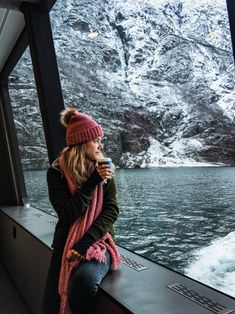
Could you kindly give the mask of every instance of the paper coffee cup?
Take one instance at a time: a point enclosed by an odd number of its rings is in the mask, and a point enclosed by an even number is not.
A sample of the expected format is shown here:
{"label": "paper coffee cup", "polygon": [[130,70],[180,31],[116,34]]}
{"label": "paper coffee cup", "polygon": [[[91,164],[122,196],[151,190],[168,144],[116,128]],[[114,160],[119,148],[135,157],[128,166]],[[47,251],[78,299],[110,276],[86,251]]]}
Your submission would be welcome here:
{"label": "paper coffee cup", "polygon": [[101,158],[97,160],[99,166],[100,165],[105,164],[110,166],[111,167],[112,162],[111,158]]}

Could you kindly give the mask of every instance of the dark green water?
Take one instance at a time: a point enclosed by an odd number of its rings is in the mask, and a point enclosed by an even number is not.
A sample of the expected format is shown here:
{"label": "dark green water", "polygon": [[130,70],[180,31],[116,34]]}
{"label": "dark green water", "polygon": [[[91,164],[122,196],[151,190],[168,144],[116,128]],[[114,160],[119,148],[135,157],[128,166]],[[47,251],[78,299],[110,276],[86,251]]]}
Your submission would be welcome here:
{"label": "dark green water", "polygon": [[199,248],[207,246],[215,239],[223,237],[235,230],[235,168],[224,167],[218,168],[207,167],[209,168],[176,168],[142,169],[119,170],[116,175],[117,179],[118,195],[121,211],[120,217],[117,223],[117,238],[118,242],[130,249],[142,254],[151,259],[179,271],[183,271],[185,267],[191,263],[194,251]]}
{"label": "dark green water", "polygon": [[[116,225],[116,239],[117,243],[146,257],[178,271],[183,272],[195,260],[195,252],[210,245],[212,240],[221,239],[230,234],[235,236],[235,167],[206,167],[204,168],[174,168],[140,169],[116,170],[116,180],[120,210],[120,215]],[[27,171],[25,174],[28,192],[31,205],[42,209],[50,213],[54,213],[50,205],[47,194],[46,171]]]}

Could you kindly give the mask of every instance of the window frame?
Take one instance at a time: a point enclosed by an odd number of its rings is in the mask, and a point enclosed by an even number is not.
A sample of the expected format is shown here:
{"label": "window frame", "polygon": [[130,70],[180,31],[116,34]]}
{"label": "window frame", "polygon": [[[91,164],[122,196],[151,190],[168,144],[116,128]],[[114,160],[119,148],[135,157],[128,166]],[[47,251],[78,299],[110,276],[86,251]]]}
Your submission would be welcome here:
{"label": "window frame", "polygon": [[27,196],[23,173],[23,168],[20,160],[19,147],[14,122],[8,84],[9,77],[18,62],[29,45],[37,91],[38,95],[48,153],[50,163],[54,160],[65,144],[65,132],[62,126],[58,122],[58,115],[60,111],[64,109],[64,104],[57,64],[50,22],[49,12],[56,1],[53,1],[42,1],[43,4],[37,5],[29,3],[22,3],[19,9],[23,12],[25,19],[25,26],[5,64],[0,74],[0,106],[0,120],[2,128],[0,129],[1,141],[4,150],[0,160],[1,164],[0,169],[5,180],[4,184],[5,188],[0,192],[0,203],[10,205],[24,205]]}

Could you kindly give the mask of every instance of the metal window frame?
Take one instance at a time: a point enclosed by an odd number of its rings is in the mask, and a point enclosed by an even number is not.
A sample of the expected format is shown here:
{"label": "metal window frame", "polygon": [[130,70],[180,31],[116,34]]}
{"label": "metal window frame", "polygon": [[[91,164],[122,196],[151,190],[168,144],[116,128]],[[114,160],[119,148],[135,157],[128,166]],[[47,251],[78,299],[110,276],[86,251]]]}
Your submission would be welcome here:
{"label": "metal window frame", "polygon": [[1,159],[0,168],[5,178],[5,186],[4,190],[0,192],[0,200],[1,204],[16,205],[23,205],[26,195],[26,191],[22,166],[20,162],[20,158],[19,149],[12,110],[8,86],[8,80],[9,76],[28,45],[27,39],[26,30],[24,29],[6,63],[0,75],[0,94],[1,100],[0,104],[1,106],[0,110],[1,128],[1,136],[3,143],[4,150],[1,154],[0,161]]}
{"label": "metal window frame", "polygon": [[23,2],[19,9],[23,12],[25,19],[25,27],[21,35],[15,45],[5,65],[0,74],[0,121],[1,125],[0,132],[0,145],[5,149],[1,152],[0,165],[1,177],[6,179],[4,191],[0,191],[0,204],[11,205],[24,205],[24,200],[26,197],[26,191],[17,138],[11,104],[8,86],[8,80],[12,71],[28,46],[29,44],[37,90],[48,152],[49,162],[51,163],[65,145],[65,131],[58,121],[58,115],[60,111],[64,109],[64,104],[54,46],[49,16],[49,12],[56,0],[44,1],[39,4],[35,4]]}
{"label": "metal window frame", "polygon": [[50,21],[49,14],[46,10],[42,9],[38,6],[28,3],[23,3],[20,8],[24,15],[26,24],[30,50],[38,95],[43,124],[49,159],[51,164],[65,145],[65,130],[58,122],[59,118],[59,114],[64,108],[64,104],[60,81],[54,45]]}
{"label": "metal window frame", "polygon": [[233,51],[234,63],[235,61],[235,1],[233,0],[226,0],[227,5],[227,9],[229,20],[230,29],[232,44]]}

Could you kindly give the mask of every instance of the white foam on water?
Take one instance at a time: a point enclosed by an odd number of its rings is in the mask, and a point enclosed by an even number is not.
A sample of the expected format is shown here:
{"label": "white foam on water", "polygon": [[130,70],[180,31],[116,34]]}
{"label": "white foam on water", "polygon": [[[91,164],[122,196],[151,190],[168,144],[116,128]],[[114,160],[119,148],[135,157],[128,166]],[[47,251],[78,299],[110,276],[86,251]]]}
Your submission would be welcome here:
{"label": "white foam on water", "polygon": [[187,269],[185,269],[185,274],[190,277],[195,279],[214,288],[232,296],[235,297],[235,232],[231,232],[226,236],[212,241],[210,245],[199,250],[195,252],[195,259]]}

